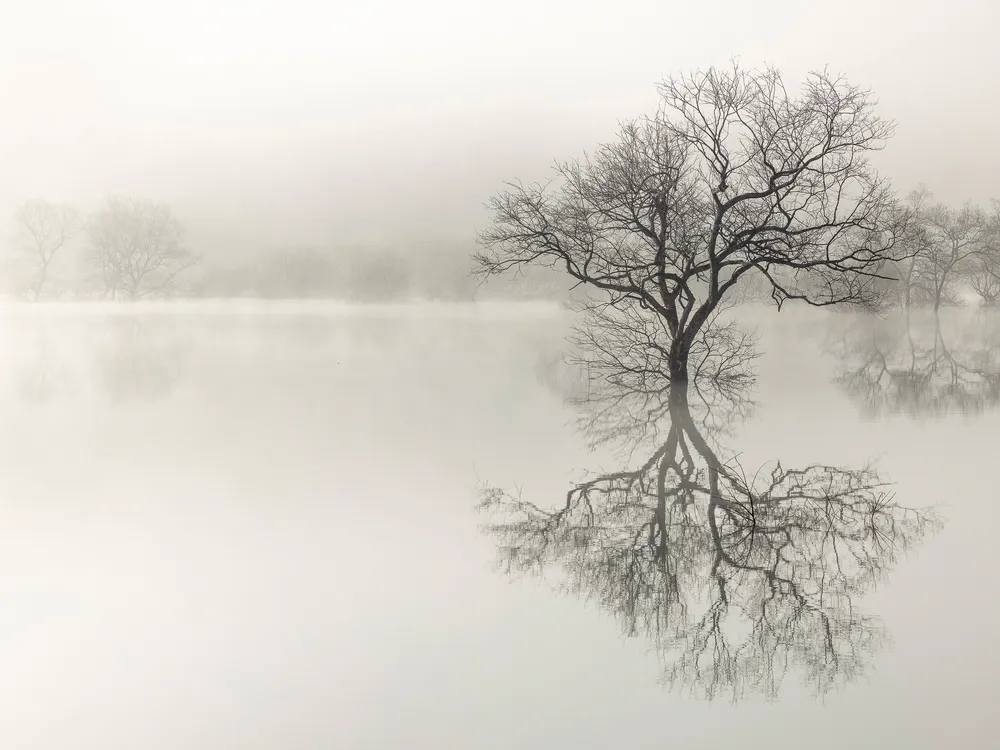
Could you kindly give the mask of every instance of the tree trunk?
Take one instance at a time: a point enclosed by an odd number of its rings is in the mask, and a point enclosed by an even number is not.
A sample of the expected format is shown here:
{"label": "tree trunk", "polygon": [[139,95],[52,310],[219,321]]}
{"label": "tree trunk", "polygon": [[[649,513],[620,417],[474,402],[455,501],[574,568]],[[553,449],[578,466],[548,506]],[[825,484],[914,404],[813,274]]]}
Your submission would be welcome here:
{"label": "tree trunk", "polygon": [[37,302],[41,299],[47,275],[47,264],[41,265],[40,276],[35,289],[34,301]]}
{"label": "tree trunk", "polygon": [[688,382],[688,364],[690,349],[687,335],[680,334],[675,337],[670,349],[669,358],[669,374],[671,383],[686,386]]}
{"label": "tree trunk", "polygon": [[668,395],[670,410],[673,419],[676,425],[680,415],[687,415],[689,411],[688,390],[688,381],[673,381]]}

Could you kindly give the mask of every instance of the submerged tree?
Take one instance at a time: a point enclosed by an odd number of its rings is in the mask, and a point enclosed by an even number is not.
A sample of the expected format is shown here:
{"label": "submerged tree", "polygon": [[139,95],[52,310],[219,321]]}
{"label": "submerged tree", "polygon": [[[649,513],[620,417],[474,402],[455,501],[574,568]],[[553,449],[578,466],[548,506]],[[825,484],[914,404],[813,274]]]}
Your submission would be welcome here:
{"label": "submerged tree", "polygon": [[86,257],[87,267],[102,297],[114,299],[121,297],[131,300],[154,296],[168,296],[175,290],[178,275],[195,264],[199,259],[183,246],[183,228],[167,205],[140,199],[109,197],[104,208],[93,216],[86,227],[89,246]]}
{"label": "submerged tree", "polygon": [[482,490],[481,510],[493,516],[483,529],[497,540],[500,566],[510,574],[540,573],[551,567],[559,568],[565,589],[597,602],[615,616],[628,636],[649,636],[662,659],[664,683],[709,698],[729,694],[734,700],[754,691],[775,698],[788,670],[797,667],[818,695],[861,676],[888,635],[877,618],[859,611],[855,602],[891,569],[897,559],[939,523],[931,512],[896,505],[888,484],[872,467],[849,469],[819,464],[797,469],[776,462],[748,476],[734,459],[724,460],[699,427],[684,388],[674,386],[661,413],[669,421],[665,439],[636,467],[591,478],[572,487],[558,506],[549,510],[492,485]]}
{"label": "submerged tree", "polygon": [[30,296],[35,301],[41,300],[54,256],[69,244],[79,228],[79,215],[72,206],[55,204],[42,200],[32,200],[23,204],[15,213],[13,218],[15,251],[30,263],[33,269],[33,278],[30,284]]}
{"label": "submerged tree", "polygon": [[556,163],[553,181],[527,186],[515,182],[491,200],[492,225],[480,235],[481,251],[474,256],[478,273],[485,278],[533,264],[560,269],[603,301],[658,317],[664,322],[656,343],[666,351],[671,382],[687,382],[691,349],[708,320],[744,279],[765,280],[778,307],[788,298],[816,305],[869,304],[886,263],[896,258],[895,244],[907,217],[897,206],[889,186],[868,163],[868,154],[882,148],[894,125],[876,116],[870,93],[824,72],[810,75],[800,96],[790,96],[778,71],[747,72],[734,65],[731,70],[715,70],[667,79],[659,88],[662,106],[654,117],[623,123],[617,141],[601,146],[593,157]]}

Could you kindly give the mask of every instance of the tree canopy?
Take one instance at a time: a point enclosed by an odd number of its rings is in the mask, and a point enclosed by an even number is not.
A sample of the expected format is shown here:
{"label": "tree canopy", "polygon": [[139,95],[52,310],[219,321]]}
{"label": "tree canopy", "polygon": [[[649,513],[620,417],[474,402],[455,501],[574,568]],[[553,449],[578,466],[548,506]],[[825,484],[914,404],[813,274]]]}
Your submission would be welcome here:
{"label": "tree canopy", "polygon": [[669,78],[659,86],[660,106],[655,115],[622,123],[617,140],[600,146],[592,157],[557,162],[552,180],[526,185],[515,181],[491,200],[492,223],[479,237],[481,249],[475,257],[478,274],[490,277],[531,263],[559,268],[615,306],[636,305],[665,319],[674,378],[686,380],[688,351],[702,326],[741,279],[754,272],[768,281],[776,304],[795,298],[815,305],[866,304],[876,293],[908,215],[897,204],[889,183],[870,165],[869,154],[882,148],[893,131],[894,124],[877,116],[871,93],[826,72],[811,73],[798,96],[790,95],[778,70],[747,71],[736,66]]}

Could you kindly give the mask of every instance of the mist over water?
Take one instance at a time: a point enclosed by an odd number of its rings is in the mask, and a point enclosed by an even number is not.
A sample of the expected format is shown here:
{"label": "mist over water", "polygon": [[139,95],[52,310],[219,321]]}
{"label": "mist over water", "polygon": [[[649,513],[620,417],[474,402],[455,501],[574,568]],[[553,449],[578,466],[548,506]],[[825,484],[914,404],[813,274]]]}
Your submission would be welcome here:
{"label": "mist over water", "polygon": [[992,476],[1000,431],[1000,162],[991,85],[1000,75],[1000,5],[979,1],[812,4],[714,2],[711,7],[644,0],[369,3],[37,0],[8,3],[0,25],[0,658],[0,748],[51,750],[730,748],[992,748],[998,690],[997,482]]}
{"label": "mist over water", "polygon": [[851,610],[877,620],[886,637],[864,674],[817,699],[794,658],[774,704],[753,689],[709,702],[661,683],[667,658],[649,631],[626,637],[616,613],[592,598],[556,589],[565,567],[512,582],[494,567],[498,551],[474,505],[482,483],[521,490],[521,498],[543,508],[559,507],[574,483],[645,460],[610,443],[591,450],[568,398],[587,392],[586,375],[561,362],[571,318],[555,305],[182,304],[6,306],[0,312],[0,408],[3,418],[0,619],[2,657],[0,739],[8,747],[595,747],[728,746],[747,737],[770,747],[939,747],[963,744],[962,726],[985,725],[997,687],[995,620],[999,595],[982,581],[998,557],[989,535],[996,515],[991,465],[999,419],[993,395],[998,320],[947,310],[939,330],[928,319],[870,318],[797,308],[795,316],[746,305],[732,313],[761,334],[752,414],[711,439],[751,474],[759,465],[861,467],[873,461],[899,506],[935,509],[944,526],[901,554],[875,588],[854,592]]}

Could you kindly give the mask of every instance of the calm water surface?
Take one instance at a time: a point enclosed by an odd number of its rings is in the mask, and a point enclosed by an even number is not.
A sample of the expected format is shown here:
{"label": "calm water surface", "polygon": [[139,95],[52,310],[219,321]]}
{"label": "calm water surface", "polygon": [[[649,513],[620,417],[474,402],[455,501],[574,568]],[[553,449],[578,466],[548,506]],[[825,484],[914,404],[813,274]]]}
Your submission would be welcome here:
{"label": "calm water surface", "polygon": [[[587,387],[558,361],[567,318],[547,306],[373,308],[204,305],[160,308],[20,306],[0,310],[0,436],[0,745],[13,748],[731,748],[932,748],[989,746],[1000,683],[1000,590],[991,580],[1000,558],[996,542],[998,482],[992,471],[1000,456],[1000,321],[968,312],[948,312],[939,327],[930,319],[876,321],[791,307],[779,314],[749,308],[738,313],[761,334],[754,413],[712,444],[751,475],[760,467],[877,467],[898,505],[935,508],[944,525],[901,554],[884,577],[851,593],[850,620],[871,627],[839,631],[843,648],[877,628],[885,647],[858,652],[842,684],[818,699],[805,657],[825,653],[822,631],[804,619],[791,631],[786,607],[753,632],[725,632],[730,644],[749,643],[758,675],[776,668],[765,656],[781,654],[788,672],[773,696],[759,682],[722,675],[715,700],[704,700],[704,670],[664,685],[669,665],[690,654],[677,642],[670,651],[647,627],[627,638],[620,611],[561,586],[573,573],[566,557],[514,581],[497,567],[496,539],[482,532],[476,501],[483,483],[504,487],[546,510],[561,504],[575,481],[640,465],[653,451],[628,457],[610,444],[591,451],[564,396]],[[695,545],[686,558],[692,619],[711,611],[712,586]],[[835,604],[810,578],[812,610]],[[649,609],[657,591],[634,589],[631,602]],[[733,602],[743,595],[746,573],[730,589]]]}

